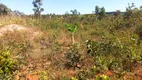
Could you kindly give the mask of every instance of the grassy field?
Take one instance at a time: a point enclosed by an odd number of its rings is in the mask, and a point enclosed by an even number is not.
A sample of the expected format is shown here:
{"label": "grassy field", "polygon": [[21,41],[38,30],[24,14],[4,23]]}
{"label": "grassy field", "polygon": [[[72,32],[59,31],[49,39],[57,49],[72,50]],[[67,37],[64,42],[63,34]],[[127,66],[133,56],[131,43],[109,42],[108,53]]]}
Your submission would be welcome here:
{"label": "grassy field", "polygon": [[[24,79],[31,80],[66,80],[142,80],[142,55],[141,51],[142,23],[142,9],[132,10],[131,13],[123,15],[116,15],[118,16],[110,15],[99,19],[97,15],[93,14],[79,15],[42,15],[40,19],[35,18],[30,16],[0,16],[0,32],[5,25],[13,24],[18,26],[22,26],[26,28],[26,30],[19,30],[21,31],[15,29],[13,33],[9,31],[0,36],[0,79],[5,80],[26,80]],[[69,27],[64,26],[68,24],[72,29],[76,24],[76,30],[73,32],[70,31]],[[74,43],[72,43],[72,35],[74,38]]]}

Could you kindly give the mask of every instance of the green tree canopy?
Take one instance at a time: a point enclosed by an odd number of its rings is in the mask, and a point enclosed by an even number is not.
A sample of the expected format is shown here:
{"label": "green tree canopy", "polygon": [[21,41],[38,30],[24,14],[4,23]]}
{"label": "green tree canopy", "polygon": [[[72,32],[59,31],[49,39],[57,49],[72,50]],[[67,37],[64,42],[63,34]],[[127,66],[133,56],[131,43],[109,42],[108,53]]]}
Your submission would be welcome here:
{"label": "green tree canopy", "polygon": [[0,4],[0,15],[5,15],[9,14],[11,10],[5,5],[1,3]]}
{"label": "green tree canopy", "polygon": [[96,6],[95,9],[95,14],[98,15],[99,15],[100,11],[100,10],[99,6]]}
{"label": "green tree canopy", "polygon": [[96,13],[95,14],[99,17],[97,18],[101,19],[106,16],[107,16],[106,11],[105,13],[105,8],[104,7],[100,8],[99,6],[95,6],[95,11],[92,11]]}
{"label": "green tree canopy", "polygon": [[70,13],[71,11],[73,15],[81,14],[75,9],[74,10],[70,10]]}
{"label": "green tree canopy", "polygon": [[43,7],[42,9],[41,7],[43,3],[42,4],[42,0],[34,0],[33,3],[34,9],[33,10],[36,17],[39,17],[40,16],[42,11],[44,11]]}
{"label": "green tree canopy", "polygon": [[100,10],[100,16],[105,17],[106,15],[105,8],[103,6]]}

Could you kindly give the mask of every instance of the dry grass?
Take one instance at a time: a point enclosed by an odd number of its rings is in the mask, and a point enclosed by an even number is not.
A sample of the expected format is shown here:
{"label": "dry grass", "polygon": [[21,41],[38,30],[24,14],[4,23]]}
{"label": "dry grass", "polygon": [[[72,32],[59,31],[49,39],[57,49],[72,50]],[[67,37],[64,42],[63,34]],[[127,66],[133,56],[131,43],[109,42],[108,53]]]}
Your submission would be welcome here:
{"label": "dry grass", "polygon": [[[58,80],[65,76],[71,77],[75,76],[76,70],[72,70],[65,69],[65,61],[66,59],[64,54],[65,54],[71,44],[71,34],[67,31],[66,27],[57,28],[57,29],[52,27],[54,26],[50,24],[52,20],[44,21],[47,19],[43,19],[40,25],[35,19],[34,19],[27,17],[7,16],[1,16],[0,22],[0,31],[1,35],[0,40],[2,46],[3,44],[3,47],[12,46],[12,53],[16,55],[20,53],[20,57],[21,56],[25,58],[23,59],[25,62],[24,66],[28,67],[28,71],[31,71],[31,73],[27,73],[27,75],[29,75],[35,72],[44,71],[46,71],[47,72],[50,79]],[[87,39],[91,39],[95,37],[91,37],[94,30],[90,29],[89,28],[89,32],[85,30],[82,28],[80,28],[75,34],[75,41],[80,49],[79,51],[84,54],[85,49],[85,42]],[[18,48],[20,47],[15,47],[15,43],[17,45],[24,45],[26,48],[21,51],[22,50]],[[48,26],[47,30],[42,30],[45,28],[45,24],[47,28]],[[13,44],[9,45],[9,44],[13,42]],[[23,72],[18,72],[21,73]]]}
{"label": "dry grass", "polygon": [[[36,77],[37,79],[37,76],[32,76],[31,74],[37,73],[38,75],[38,77],[43,76],[49,76],[47,77],[51,80],[61,80],[62,77],[74,77],[78,71],[78,70],[73,69],[69,69],[65,68],[65,63],[66,61],[65,54],[70,47],[71,45],[71,35],[64,26],[65,22],[60,22],[60,20],[44,19],[41,20],[41,22],[37,22],[37,20],[29,17],[6,16],[5,16],[1,16],[0,23],[0,43],[0,48],[5,47],[10,47],[14,55],[20,55],[20,57],[25,57],[21,60],[25,61],[22,67],[26,67],[27,68],[25,76]],[[86,70],[91,69],[92,65],[94,64],[92,60],[93,59],[86,55],[86,45],[85,41],[89,39],[96,41],[100,41],[102,40],[101,37],[100,37],[95,34],[95,30],[96,32],[98,31],[94,29],[94,26],[93,25],[85,27],[86,26],[81,25],[75,33],[75,42],[79,48],[78,52],[79,51],[83,56],[86,56],[84,62],[87,64],[84,64],[83,69]],[[57,25],[61,26],[56,28],[53,21],[60,24]],[[39,74],[43,71],[44,71],[48,74],[44,75]],[[22,69],[19,69],[19,74],[23,74]],[[8,26],[12,26],[15,25],[14,29],[11,27]],[[97,29],[101,32],[101,28]],[[22,44],[22,49],[18,47],[21,46]],[[8,25],[11,24],[13,25]],[[8,32],[7,30],[8,28]]]}

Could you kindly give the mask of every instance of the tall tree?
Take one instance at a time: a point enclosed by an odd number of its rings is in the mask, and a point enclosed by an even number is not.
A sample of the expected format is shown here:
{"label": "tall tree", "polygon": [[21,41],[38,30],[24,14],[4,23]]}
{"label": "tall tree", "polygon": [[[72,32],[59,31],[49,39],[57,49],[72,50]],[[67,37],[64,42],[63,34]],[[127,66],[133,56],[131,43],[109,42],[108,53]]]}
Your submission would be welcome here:
{"label": "tall tree", "polygon": [[100,10],[99,6],[96,6],[95,9],[95,14],[98,15],[99,15],[100,11]]}
{"label": "tall tree", "polygon": [[100,11],[100,16],[105,17],[106,15],[105,8],[103,6]]}
{"label": "tall tree", "polygon": [[0,4],[0,15],[5,15],[9,14],[11,10],[5,5],[1,3]]}
{"label": "tall tree", "polygon": [[42,11],[44,11],[43,7],[42,9],[41,7],[43,3],[42,4],[42,0],[34,0],[32,4],[33,4],[34,7],[33,12],[34,10],[34,14],[36,17],[40,17]]}

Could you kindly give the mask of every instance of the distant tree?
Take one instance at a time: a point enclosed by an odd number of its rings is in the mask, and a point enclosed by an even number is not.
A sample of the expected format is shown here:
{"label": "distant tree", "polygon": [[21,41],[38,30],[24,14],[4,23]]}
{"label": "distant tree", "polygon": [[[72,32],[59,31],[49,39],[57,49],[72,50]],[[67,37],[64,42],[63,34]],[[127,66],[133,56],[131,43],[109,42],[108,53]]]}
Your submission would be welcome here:
{"label": "distant tree", "polygon": [[65,15],[69,15],[69,12],[67,11],[66,10]]}
{"label": "distant tree", "polygon": [[101,19],[107,16],[106,11],[105,13],[105,8],[103,7],[101,8],[100,9],[100,10],[98,18]]}
{"label": "distant tree", "polygon": [[9,14],[11,10],[5,5],[1,3],[0,4],[0,15],[5,15]]}
{"label": "distant tree", "polygon": [[70,12],[74,15],[80,14],[75,8],[74,10],[70,10]]}
{"label": "distant tree", "polygon": [[120,10],[116,10],[116,13],[115,11],[114,16],[119,16],[121,11]]}
{"label": "distant tree", "polygon": [[32,4],[33,4],[34,7],[33,12],[34,10],[34,14],[36,17],[40,17],[42,11],[44,11],[43,7],[42,9],[41,7],[43,3],[42,4],[42,0],[34,0]]}
{"label": "distant tree", "polygon": [[13,15],[20,16],[24,16],[25,14],[24,13],[17,10],[15,10],[10,13]]}
{"label": "distant tree", "polygon": [[100,8],[99,6],[95,6],[95,11],[92,11],[99,17],[97,18],[101,19],[107,15],[105,11],[105,8],[104,7]]}
{"label": "distant tree", "polygon": [[98,15],[99,15],[100,11],[100,10],[99,6],[96,6],[95,9],[95,14]]}
{"label": "distant tree", "polygon": [[100,14],[99,12],[100,16],[105,17],[107,15],[105,11],[105,8],[103,6],[100,10]]}
{"label": "distant tree", "polygon": [[142,6],[140,6],[140,9],[142,9]]}

